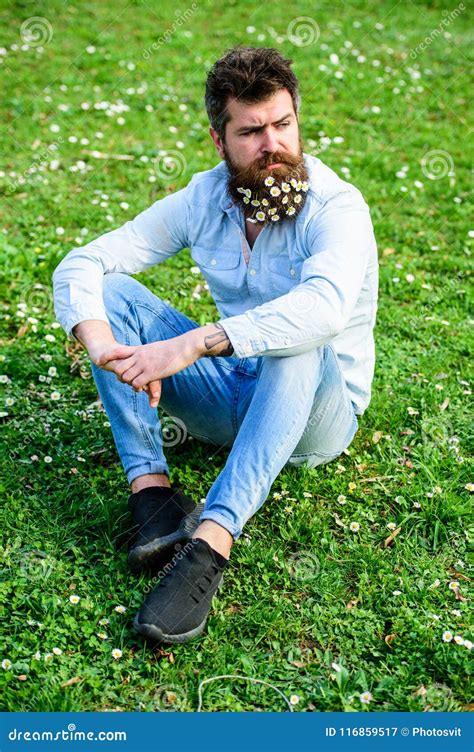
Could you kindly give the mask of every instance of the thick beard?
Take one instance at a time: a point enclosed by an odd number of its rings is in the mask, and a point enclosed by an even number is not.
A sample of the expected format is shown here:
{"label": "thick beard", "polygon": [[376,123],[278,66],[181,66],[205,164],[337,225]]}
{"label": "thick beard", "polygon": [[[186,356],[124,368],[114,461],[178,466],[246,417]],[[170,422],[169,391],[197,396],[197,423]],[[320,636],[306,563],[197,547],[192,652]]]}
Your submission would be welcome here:
{"label": "thick beard", "polygon": [[[234,200],[242,208],[245,218],[259,226],[266,224],[276,224],[286,220],[294,220],[301,211],[305,203],[308,187],[308,174],[304,161],[302,146],[300,140],[300,154],[296,155],[286,152],[276,152],[252,163],[246,168],[237,167],[225,152],[226,162],[230,176],[228,182],[228,192]],[[267,165],[281,161],[281,166],[268,170]],[[269,187],[264,181],[270,177],[275,180]],[[276,188],[281,192],[276,196],[272,195],[271,190]]]}

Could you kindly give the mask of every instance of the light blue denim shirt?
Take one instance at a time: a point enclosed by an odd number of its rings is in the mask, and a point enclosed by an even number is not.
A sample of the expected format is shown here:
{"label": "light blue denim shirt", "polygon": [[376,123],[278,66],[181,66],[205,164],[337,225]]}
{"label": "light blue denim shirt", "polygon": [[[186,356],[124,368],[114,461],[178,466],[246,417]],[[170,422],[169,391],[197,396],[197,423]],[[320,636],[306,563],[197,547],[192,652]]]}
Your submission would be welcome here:
{"label": "light blue denim shirt", "polygon": [[85,245],[70,251],[57,267],[53,276],[55,309],[58,320],[70,337],[73,326],[86,319],[108,320],[102,298],[102,275],[114,272],[133,274],[144,270],[187,248],[205,278],[237,357],[290,356],[329,343],[335,351],[357,414],[361,415],[369,404],[375,361],[373,331],[377,309],[378,279],[377,249],[369,209],[359,190],[341,178],[318,158],[304,154],[309,176],[309,188],[304,206],[295,220],[264,226],[251,248],[246,239],[243,212],[227,193],[228,170],[224,160],[213,169],[195,174],[186,187],[157,201],[131,221]]}

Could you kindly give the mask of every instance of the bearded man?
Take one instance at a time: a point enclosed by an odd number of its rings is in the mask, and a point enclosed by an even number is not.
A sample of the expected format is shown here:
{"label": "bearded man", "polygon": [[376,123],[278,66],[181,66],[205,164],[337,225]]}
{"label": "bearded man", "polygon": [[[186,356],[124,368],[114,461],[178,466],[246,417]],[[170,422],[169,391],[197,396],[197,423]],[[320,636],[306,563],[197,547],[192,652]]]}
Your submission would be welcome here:
{"label": "bearded man", "polygon": [[[153,643],[184,643],[203,632],[213,597],[222,579],[234,541],[267,498],[273,482],[285,465],[314,467],[337,458],[351,443],[370,400],[375,358],[373,334],[377,304],[378,278],[377,251],[369,209],[360,192],[317,158],[304,153],[299,128],[300,94],[291,63],[273,48],[236,47],[216,62],[207,77],[205,97],[211,136],[222,161],[212,169],[194,175],[186,187],[157,201],[130,222],[67,254],[54,273],[55,310],[63,329],[87,348],[94,377],[131,490],[129,505],[135,528],[127,559],[133,571],[158,571],[159,580],[133,621],[137,631]],[[162,262],[187,247],[205,277],[221,319],[201,327],[129,275]],[[171,484],[158,405],[190,436],[230,450],[224,467],[200,504]]]}

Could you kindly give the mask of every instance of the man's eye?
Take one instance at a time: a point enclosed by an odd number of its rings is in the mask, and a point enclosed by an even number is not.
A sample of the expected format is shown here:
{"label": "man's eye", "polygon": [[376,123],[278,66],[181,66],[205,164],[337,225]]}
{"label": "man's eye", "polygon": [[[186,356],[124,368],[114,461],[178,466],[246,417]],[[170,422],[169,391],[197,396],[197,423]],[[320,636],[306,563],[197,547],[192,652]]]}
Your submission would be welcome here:
{"label": "man's eye", "polygon": [[283,126],[284,127],[288,126],[290,124],[287,120],[287,122],[280,123],[279,126],[279,127]]}

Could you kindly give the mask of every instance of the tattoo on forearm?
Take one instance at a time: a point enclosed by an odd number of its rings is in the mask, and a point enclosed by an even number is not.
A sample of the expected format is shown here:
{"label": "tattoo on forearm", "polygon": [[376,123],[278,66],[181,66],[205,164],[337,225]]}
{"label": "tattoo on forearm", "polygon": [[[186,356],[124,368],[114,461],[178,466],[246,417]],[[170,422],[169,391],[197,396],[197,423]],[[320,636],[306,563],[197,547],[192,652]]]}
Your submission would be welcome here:
{"label": "tattoo on forearm", "polygon": [[[227,334],[221,324],[218,323],[214,325],[218,330],[214,333],[205,336],[204,341],[205,349],[210,352],[204,353],[204,357],[211,356],[230,356],[235,352]],[[220,344],[224,346],[222,350],[219,349]]]}

